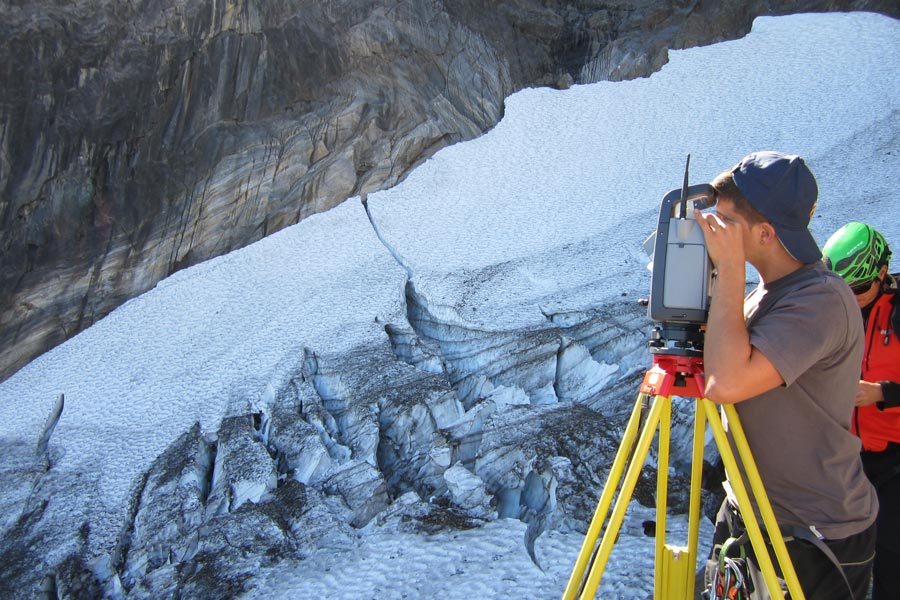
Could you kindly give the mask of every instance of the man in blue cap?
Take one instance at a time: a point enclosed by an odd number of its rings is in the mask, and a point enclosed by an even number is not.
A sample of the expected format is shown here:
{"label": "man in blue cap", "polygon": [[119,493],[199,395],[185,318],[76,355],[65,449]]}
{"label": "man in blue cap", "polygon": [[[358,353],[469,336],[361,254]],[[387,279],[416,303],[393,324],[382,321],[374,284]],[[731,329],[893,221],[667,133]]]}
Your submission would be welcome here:
{"label": "man in blue cap", "polygon": [[[705,396],[719,404],[735,404],[806,599],[866,598],[874,553],[877,495],[862,470],[859,439],[851,433],[851,419],[863,350],[862,321],[853,294],[843,280],[823,265],[819,248],[807,228],[816,206],[818,188],[813,175],[801,157],[768,151],[748,155],[713,181],[718,199],[715,214],[696,214],[716,271],[704,344]],[[745,262],[754,266],[760,277],[759,285],[745,298]],[[716,531],[740,520],[726,499]],[[766,597],[757,567],[750,570],[757,586],[753,597]]]}

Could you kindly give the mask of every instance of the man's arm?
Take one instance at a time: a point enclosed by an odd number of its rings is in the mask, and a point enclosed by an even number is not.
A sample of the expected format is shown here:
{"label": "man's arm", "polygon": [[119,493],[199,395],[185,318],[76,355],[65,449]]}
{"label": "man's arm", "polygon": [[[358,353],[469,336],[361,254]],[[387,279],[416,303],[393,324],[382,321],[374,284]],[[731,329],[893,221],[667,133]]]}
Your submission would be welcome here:
{"label": "man's arm", "polygon": [[706,382],[705,397],[719,404],[734,404],[779,386],[783,383],[783,378],[771,362],[756,348],[750,344],[750,337],[744,321],[743,308],[745,281],[745,263],[741,230],[738,224],[727,224],[713,214],[701,215],[698,211],[697,216],[706,240],[707,249],[718,273],[714,285],[704,344],[704,367]]}
{"label": "man's arm", "polygon": [[900,407],[900,383],[886,380],[877,382],[868,382],[860,379],[858,390],[855,399],[855,406],[864,406],[876,404],[879,410]]}

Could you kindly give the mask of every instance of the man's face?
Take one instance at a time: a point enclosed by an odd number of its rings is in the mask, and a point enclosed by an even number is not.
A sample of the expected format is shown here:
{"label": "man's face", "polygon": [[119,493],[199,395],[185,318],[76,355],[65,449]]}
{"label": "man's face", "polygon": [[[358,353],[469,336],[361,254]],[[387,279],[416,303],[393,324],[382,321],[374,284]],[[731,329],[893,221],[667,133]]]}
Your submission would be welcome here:
{"label": "man's face", "polygon": [[862,309],[868,306],[875,301],[879,294],[883,279],[887,271],[887,267],[884,265],[879,273],[879,277],[872,281],[868,289],[860,294],[856,294],[855,298],[859,307]]}
{"label": "man's face", "polygon": [[729,200],[720,197],[717,202],[715,208],[716,214],[727,224],[737,224],[746,223],[746,220],[740,215],[736,211],[733,203]]}

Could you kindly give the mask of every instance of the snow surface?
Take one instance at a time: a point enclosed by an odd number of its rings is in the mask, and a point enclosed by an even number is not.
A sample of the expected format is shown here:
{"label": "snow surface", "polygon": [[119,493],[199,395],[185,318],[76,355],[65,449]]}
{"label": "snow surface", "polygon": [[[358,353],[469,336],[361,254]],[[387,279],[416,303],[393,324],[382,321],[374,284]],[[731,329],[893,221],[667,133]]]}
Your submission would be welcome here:
{"label": "snow surface", "polygon": [[[50,445],[62,451],[54,470],[98,473],[95,493],[107,513],[95,512],[91,539],[98,554],[112,549],[133,484],[167,445],[195,421],[213,431],[224,416],[243,413],[296,369],[304,348],[335,352],[384,335],[383,322],[404,322],[403,287],[409,273],[421,293],[467,322],[499,330],[541,322],[541,307],[575,310],[645,294],[650,284],[640,243],[655,226],[659,201],[668,190],[680,187],[686,154],[691,153],[691,183],[705,182],[752,150],[773,149],[804,155],[818,179],[821,199],[810,228],[821,245],[845,221],[866,220],[899,246],[900,104],[900,22],[881,15],[855,13],[760,17],[744,39],[670,53],[670,61],[658,74],[635,81],[576,86],[568,90],[528,89],[507,99],[504,120],[481,138],[442,150],[395,188],[368,196],[372,219],[405,270],[376,235],[358,197],[241,250],[175,274],[62,345],[40,357],[0,385],[0,439],[33,447],[58,393],[65,393],[66,407]],[[547,532],[536,543],[543,572],[530,562],[522,542],[525,525],[502,519],[481,529],[419,536],[370,528],[361,531],[357,547],[339,548],[260,576],[258,597],[311,598],[452,598],[559,597],[581,542],[581,536]],[[652,539],[643,536],[639,525],[647,510],[635,505],[601,584],[601,597],[644,598],[652,585]],[[683,519],[670,519],[671,528],[684,530]]]}

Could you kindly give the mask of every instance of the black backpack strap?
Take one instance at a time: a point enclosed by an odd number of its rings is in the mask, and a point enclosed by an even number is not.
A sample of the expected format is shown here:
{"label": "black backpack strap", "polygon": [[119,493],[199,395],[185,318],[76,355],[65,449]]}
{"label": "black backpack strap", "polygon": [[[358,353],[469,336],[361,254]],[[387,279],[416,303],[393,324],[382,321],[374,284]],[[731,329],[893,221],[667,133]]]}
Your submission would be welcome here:
{"label": "black backpack strap", "polygon": [[849,594],[848,598],[853,598],[853,589],[847,578],[842,565],[839,560],[829,546],[811,530],[795,525],[781,526],[782,533],[787,543],[791,538],[800,539],[810,542],[829,558],[842,577],[847,587]]}

